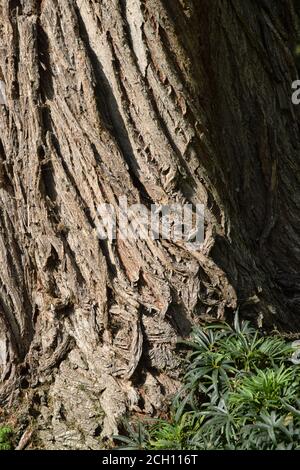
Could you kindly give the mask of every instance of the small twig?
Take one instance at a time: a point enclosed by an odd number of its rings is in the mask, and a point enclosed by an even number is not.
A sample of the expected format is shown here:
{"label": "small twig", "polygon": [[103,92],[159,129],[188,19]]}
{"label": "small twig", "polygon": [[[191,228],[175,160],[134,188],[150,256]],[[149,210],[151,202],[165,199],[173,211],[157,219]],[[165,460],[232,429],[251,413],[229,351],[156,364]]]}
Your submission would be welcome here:
{"label": "small twig", "polygon": [[28,428],[23,434],[15,450],[24,450],[27,446],[31,439],[33,433],[32,429]]}

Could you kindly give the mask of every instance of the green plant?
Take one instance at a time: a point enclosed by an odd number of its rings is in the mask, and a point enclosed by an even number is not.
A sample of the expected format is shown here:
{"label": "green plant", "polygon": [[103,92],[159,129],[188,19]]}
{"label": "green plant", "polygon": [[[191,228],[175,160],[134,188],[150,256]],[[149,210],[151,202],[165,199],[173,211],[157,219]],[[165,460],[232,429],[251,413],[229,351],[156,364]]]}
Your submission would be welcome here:
{"label": "green plant", "polygon": [[246,422],[246,418],[240,412],[239,407],[229,407],[225,399],[221,399],[218,405],[212,405],[209,403],[203,406],[203,411],[200,411],[199,416],[206,417],[200,431],[207,443],[209,448],[234,448],[237,441],[239,432],[241,428]]}
{"label": "green plant", "polygon": [[300,423],[291,413],[285,416],[279,415],[274,411],[270,413],[262,413],[256,423],[246,426],[243,430],[243,443],[240,447],[245,450],[259,449],[266,450],[300,450]]}
{"label": "green plant", "polygon": [[283,364],[279,368],[274,369],[258,370],[257,373],[250,376],[246,376],[242,379],[235,392],[229,394],[228,400],[230,404],[235,406],[240,405],[240,409],[244,412],[253,412],[259,414],[262,409],[268,411],[282,408],[281,398],[285,397],[288,402],[293,402],[299,389],[299,375],[298,370],[294,367],[285,368]]}
{"label": "green plant", "polygon": [[152,449],[157,450],[167,449],[168,450],[181,450],[196,449],[197,445],[193,443],[193,439],[200,426],[201,420],[198,420],[194,413],[187,413],[182,414],[177,421],[175,417],[169,422],[163,420],[159,420],[151,427],[150,434],[151,437],[149,442]]}
{"label": "green plant", "polygon": [[117,447],[121,450],[125,449],[128,450],[143,450],[147,449],[148,443],[150,439],[150,434],[147,428],[147,425],[141,422],[135,422],[131,423],[127,420],[123,420],[123,425],[126,435],[118,435],[114,436],[114,439],[124,445]]}
{"label": "green plant", "polygon": [[293,347],[280,336],[267,336],[256,330],[246,321],[240,322],[237,312],[232,326],[226,323],[217,323],[195,328],[192,333],[190,341],[183,342],[190,351],[184,364],[183,387],[174,399],[170,420],[155,420],[144,424],[138,423],[124,436],[117,438],[129,448],[158,449],[207,449],[300,449],[300,366],[292,364],[291,358],[294,351]]}
{"label": "green plant", "polygon": [[0,427],[0,450],[12,450],[13,446],[12,445],[12,440],[13,432],[11,428],[7,426],[3,427]]}

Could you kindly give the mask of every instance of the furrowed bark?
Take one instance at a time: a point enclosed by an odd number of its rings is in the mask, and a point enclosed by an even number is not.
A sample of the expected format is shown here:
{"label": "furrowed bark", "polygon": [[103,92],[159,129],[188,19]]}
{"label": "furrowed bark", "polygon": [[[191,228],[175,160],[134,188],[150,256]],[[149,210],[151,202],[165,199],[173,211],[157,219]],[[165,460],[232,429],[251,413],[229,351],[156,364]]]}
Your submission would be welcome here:
{"label": "furrowed bark", "polygon": [[[299,331],[300,198],[298,189],[300,172],[299,147],[299,111],[291,103],[291,84],[297,77],[292,48],[294,24],[292,4],[272,1],[144,0],[0,0],[0,75],[8,102],[0,107],[0,348],[2,367],[1,401],[24,412],[23,427],[33,420],[40,446],[51,448],[100,448],[100,438],[117,432],[118,421],[129,410],[152,415],[166,406],[167,399],[178,387],[178,357],[175,350],[177,338],[188,335],[192,325],[208,317],[231,318],[237,307],[260,326]],[[98,240],[99,204],[108,202],[117,208],[118,198],[126,194],[129,204],[205,204],[205,241],[200,251],[190,250],[188,244],[164,240]]]}

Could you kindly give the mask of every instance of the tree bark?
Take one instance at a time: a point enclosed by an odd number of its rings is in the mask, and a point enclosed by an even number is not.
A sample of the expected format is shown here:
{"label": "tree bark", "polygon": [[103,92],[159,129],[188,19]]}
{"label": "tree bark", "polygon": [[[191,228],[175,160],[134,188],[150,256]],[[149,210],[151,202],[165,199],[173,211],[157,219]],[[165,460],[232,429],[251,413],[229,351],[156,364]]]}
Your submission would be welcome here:
{"label": "tree bark", "polygon": [[[23,413],[23,427],[33,423],[39,440],[37,445],[49,448],[100,448],[102,438],[117,432],[118,421],[129,410],[153,415],[163,408],[178,386],[177,338],[188,334],[192,325],[208,317],[231,318],[236,309],[262,327],[299,331],[300,280],[299,111],[291,102],[291,84],[297,77],[293,52],[294,13],[291,1],[178,0],[0,0],[0,77],[7,101],[0,108],[0,343],[1,401]],[[100,240],[97,236],[98,204],[109,203],[116,207],[119,197],[126,195],[130,204],[205,204],[205,240],[200,251],[191,251],[188,244],[165,240]]]}

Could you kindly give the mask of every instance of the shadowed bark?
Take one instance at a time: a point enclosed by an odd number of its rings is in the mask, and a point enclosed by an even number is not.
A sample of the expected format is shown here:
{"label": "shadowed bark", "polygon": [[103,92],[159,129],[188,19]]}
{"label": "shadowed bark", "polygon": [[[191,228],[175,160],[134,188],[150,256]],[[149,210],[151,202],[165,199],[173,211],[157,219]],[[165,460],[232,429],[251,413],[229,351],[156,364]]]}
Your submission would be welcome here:
{"label": "shadowed bark", "polygon": [[[163,409],[167,397],[178,388],[178,357],[175,350],[177,338],[188,334],[192,325],[209,317],[230,318],[237,307],[260,326],[298,331],[300,298],[300,194],[299,111],[291,103],[291,84],[297,77],[293,53],[294,16],[291,2],[214,0],[0,0],[0,75],[7,102],[0,107],[0,315],[1,403],[23,409],[26,424],[33,420],[41,445],[50,448],[99,448],[100,438],[116,432],[119,419],[128,410],[151,414]],[[116,207],[119,196],[127,195],[129,204],[205,204],[205,242],[199,251],[190,250],[187,243],[164,240],[99,240],[97,236],[98,204],[109,203]]]}

